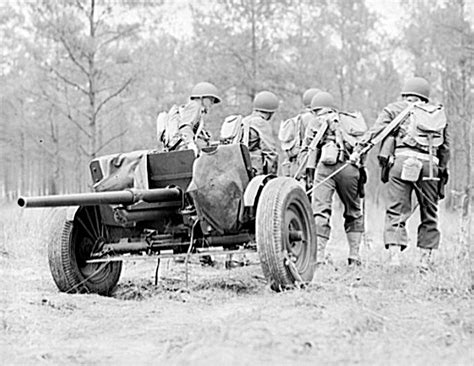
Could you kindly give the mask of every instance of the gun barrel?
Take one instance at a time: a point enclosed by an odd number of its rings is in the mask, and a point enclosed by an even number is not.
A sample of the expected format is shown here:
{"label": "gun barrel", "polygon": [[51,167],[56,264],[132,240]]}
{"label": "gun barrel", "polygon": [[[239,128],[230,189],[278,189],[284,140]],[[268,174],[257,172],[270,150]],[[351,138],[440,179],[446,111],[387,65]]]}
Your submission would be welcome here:
{"label": "gun barrel", "polygon": [[48,207],[71,206],[79,205],[80,206],[92,206],[102,204],[133,204],[142,201],[150,203],[161,202],[174,201],[182,199],[182,192],[179,188],[174,187],[170,188],[161,188],[145,190],[131,189],[120,191],[101,192],[64,195],[39,196],[25,197],[19,197],[17,202],[19,206],[24,208],[31,207]]}

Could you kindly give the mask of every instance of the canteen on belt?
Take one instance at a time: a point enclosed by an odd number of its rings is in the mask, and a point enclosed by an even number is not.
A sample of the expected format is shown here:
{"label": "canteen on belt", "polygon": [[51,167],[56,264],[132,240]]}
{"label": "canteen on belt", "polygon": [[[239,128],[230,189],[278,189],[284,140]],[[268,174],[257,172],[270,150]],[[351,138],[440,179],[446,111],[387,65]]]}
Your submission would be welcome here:
{"label": "canteen on belt", "polygon": [[419,179],[422,169],[423,165],[421,161],[413,157],[408,157],[407,159],[403,161],[403,163],[401,175],[401,179],[405,181],[411,182],[415,182]]}

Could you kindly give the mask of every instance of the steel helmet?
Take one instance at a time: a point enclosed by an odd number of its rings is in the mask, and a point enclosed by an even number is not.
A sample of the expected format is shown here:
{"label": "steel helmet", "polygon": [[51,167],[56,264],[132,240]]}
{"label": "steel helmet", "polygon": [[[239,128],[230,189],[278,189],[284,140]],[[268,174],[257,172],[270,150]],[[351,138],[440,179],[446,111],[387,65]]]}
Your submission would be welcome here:
{"label": "steel helmet", "polygon": [[335,108],[335,102],[333,97],[330,93],[322,91],[313,96],[313,97],[311,101],[311,110],[316,110],[322,108]]}
{"label": "steel helmet", "polygon": [[421,77],[414,77],[407,80],[404,85],[401,94],[402,96],[413,95],[424,99],[429,100],[430,91],[430,87],[428,81]]}
{"label": "steel helmet", "polygon": [[279,105],[279,101],[276,95],[273,93],[269,91],[260,91],[255,97],[253,103],[253,109],[256,110],[266,112],[274,112],[278,109]]}
{"label": "steel helmet", "polygon": [[207,82],[200,82],[194,86],[191,92],[190,99],[199,98],[210,97],[214,98],[216,104],[221,102],[221,98],[217,95],[219,94],[217,89],[216,86],[211,83]]}
{"label": "steel helmet", "polygon": [[316,88],[311,88],[307,90],[306,90],[303,95],[303,103],[304,107],[309,108],[311,107],[311,103],[312,99],[317,93],[321,92],[321,90]]}

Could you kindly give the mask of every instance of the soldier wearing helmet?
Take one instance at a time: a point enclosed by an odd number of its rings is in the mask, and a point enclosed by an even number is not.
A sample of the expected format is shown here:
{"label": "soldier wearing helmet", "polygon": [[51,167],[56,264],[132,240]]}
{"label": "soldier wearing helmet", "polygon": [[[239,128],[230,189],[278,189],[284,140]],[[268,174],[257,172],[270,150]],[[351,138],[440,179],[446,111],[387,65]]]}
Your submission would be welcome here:
{"label": "soldier wearing helmet", "polygon": [[367,144],[387,127],[398,115],[412,109],[406,119],[383,140],[379,156],[379,161],[382,168],[382,182],[387,183],[388,201],[386,211],[384,229],[384,243],[389,252],[389,265],[400,266],[400,254],[408,245],[406,222],[412,212],[412,191],[416,194],[419,204],[421,221],[418,228],[417,245],[420,249],[420,269],[424,271],[432,266],[432,250],[438,248],[440,240],[440,233],[438,229],[438,200],[444,197],[444,187],[448,178],[447,166],[449,159],[449,142],[446,119],[443,106],[430,104],[430,87],[426,78],[414,77],[406,80],[401,92],[401,100],[387,105],[379,115],[375,124],[367,133],[361,144]]}
{"label": "soldier wearing helmet", "polygon": [[248,146],[249,151],[253,168],[256,174],[276,174],[278,169],[278,156],[276,144],[270,122],[279,105],[279,101],[275,94],[269,91],[261,91],[255,97],[253,101],[253,112],[248,116],[244,118],[242,122],[243,128],[242,143]]}
{"label": "soldier wearing helmet", "polygon": [[316,118],[307,126],[303,150],[307,150],[320,128],[323,134],[317,145],[318,154],[314,155],[316,161],[307,163],[316,167],[314,182],[314,189],[312,193],[312,206],[316,224],[318,250],[317,251],[317,263],[323,264],[327,261],[325,253],[331,230],[330,222],[332,211],[332,201],[336,191],[344,206],[344,226],[349,246],[348,265],[361,265],[359,250],[364,226],[359,188],[359,182],[361,175],[359,168],[352,165],[348,165],[340,170],[346,164],[351,153],[351,146],[347,144],[341,132],[340,121],[340,114],[332,95],[327,92],[319,92],[311,100],[311,110]]}
{"label": "soldier wearing helmet", "polygon": [[179,107],[178,112],[179,116],[178,121],[178,136],[172,140],[177,141],[172,148],[176,150],[185,149],[194,149],[196,156],[201,148],[207,146],[211,136],[204,129],[204,117],[209,111],[212,106],[221,102],[217,88],[212,84],[208,82],[200,82],[194,86],[191,92],[189,102],[185,105]]}
{"label": "soldier wearing helmet", "polygon": [[311,98],[321,90],[313,87],[305,91],[302,96],[303,108],[299,114],[293,117],[281,122],[278,137],[285,156],[285,160],[282,164],[282,172],[284,176],[293,176],[299,172],[303,173],[297,178],[304,178],[305,168],[299,169],[301,153],[301,146],[304,139],[305,132],[310,120],[315,118],[311,111]]}

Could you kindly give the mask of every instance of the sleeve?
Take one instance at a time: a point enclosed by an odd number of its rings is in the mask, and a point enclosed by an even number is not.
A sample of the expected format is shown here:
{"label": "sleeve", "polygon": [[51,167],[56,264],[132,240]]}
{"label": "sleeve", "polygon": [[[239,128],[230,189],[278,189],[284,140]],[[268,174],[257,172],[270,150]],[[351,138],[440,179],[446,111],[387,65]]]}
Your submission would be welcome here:
{"label": "sleeve", "polygon": [[263,164],[263,173],[271,173],[276,174],[278,169],[278,155],[275,149],[270,146],[266,143],[264,139],[260,138],[259,132],[255,128],[250,127],[249,132],[249,151],[255,162],[260,161],[260,164]]}
{"label": "sleeve", "polygon": [[266,172],[270,174],[277,174],[278,166],[278,155],[276,151],[269,146],[262,140],[261,141],[262,152],[264,163],[265,168],[266,166]]}
{"label": "sleeve", "polygon": [[361,140],[361,145],[369,143],[379,134],[383,131],[386,126],[395,118],[397,114],[388,106],[382,110],[373,126],[367,131]]}
{"label": "sleeve", "polygon": [[249,151],[254,151],[259,149],[260,147],[260,142],[261,140],[258,133],[254,128],[250,127],[249,130],[249,138],[248,147]]}
{"label": "sleeve", "polygon": [[308,123],[304,133],[304,136],[302,144],[302,150],[304,150],[308,149],[311,142],[313,140],[322,124],[319,118],[313,118],[308,121]]}
{"label": "sleeve", "polygon": [[194,130],[196,125],[200,122],[201,116],[201,107],[198,103],[191,101],[183,107],[180,111],[180,123],[179,128],[180,132],[183,142],[187,145],[194,143]]}
{"label": "sleeve", "polygon": [[450,142],[451,144],[450,137],[448,131],[448,124],[444,130],[444,139],[443,144],[439,147],[437,152],[437,156],[439,160],[439,165],[440,169],[444,169],[446,168],[450,158]]}

